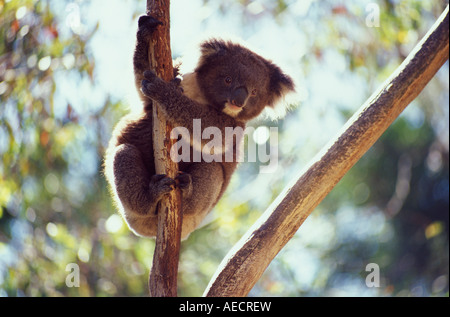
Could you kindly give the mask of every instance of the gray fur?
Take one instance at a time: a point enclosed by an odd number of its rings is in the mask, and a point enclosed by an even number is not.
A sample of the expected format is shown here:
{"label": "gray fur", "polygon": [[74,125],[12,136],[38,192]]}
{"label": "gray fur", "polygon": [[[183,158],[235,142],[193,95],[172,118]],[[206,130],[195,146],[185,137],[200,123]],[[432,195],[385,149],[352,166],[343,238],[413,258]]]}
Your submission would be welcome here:
{"label": "gray fur", "polygon": [[[182,193],[182,206],[183,218],[182,237],[184,238],[199,226],[202,220],[216,204],[228,186],[232,173],[236,170],[237,162],[179,162],[179,169],[182,173],[174,180],[163,175],[155,175],[152,139],[152,101],[158,102],[167,119],[176,127],[180,126],[192,131],[194,119],[201,119],[202,127],[218,127],[224,136],[225,127],[244,127],[247,121],[259,115],[266,106],[273,107],[282,96],[295,89],[292,80],[274,64],[249,50],[241,45],[216,39],[204,42],[201,46],[201,57],[194,72],[185,75],[180,88],[177,82],[165,82],[150,71],[147,56],[149,35],[159,22],[150,17],[144,16],[139,19],[139,24],[134,60],[135,82],[144,104],[143,111],[138,115],[129,115],[124,117],[115,128],[105,158],[105,173],[119,210],[131,229],[138,235],[154,237],[157,231],[157,222],[156,207],[160,200],[176,186],[180,186]],[[239,145],[233,144],[234,150]]]}

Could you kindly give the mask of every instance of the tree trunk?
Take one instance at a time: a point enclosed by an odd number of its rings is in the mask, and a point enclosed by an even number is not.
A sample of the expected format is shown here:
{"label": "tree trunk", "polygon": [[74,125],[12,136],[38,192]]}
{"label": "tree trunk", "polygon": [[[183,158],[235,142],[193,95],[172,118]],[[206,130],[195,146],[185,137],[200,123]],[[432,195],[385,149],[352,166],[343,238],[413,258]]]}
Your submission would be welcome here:
{"label": "tree trunk", "polygon": [[374,143],[407,106],[421,91],[448,58],[449,52],[449,20],[448,7],[422,40],[378,91],[372,95],[360,109],[347,123],[338,137],[334,139],[320,152],[301,176],[292,184],[286,188],[253,226],[225,257],[205,291],[205,296],[246,296],[276,255],[293,236],[304,221],[314,209],[348,171]]}
{"label": "tree trunk", "polygon": [[[180,246],[182,221],[180,205],[180,195],[179,190],[175,189],[168,198],[163,200],[158,209],[158,229],[152,267],[149,279],[149,285],[150,295],[156,297],[177,296],[177,278]],[[163,23],[152,35],[149,45],[149,60],[151,67],[159,77],[167,81],[173,79],[173,70],[170,43],[170,0],[147,0],[147,14],[151,15]],[[166,174],[170,177],[175,178],[178,168],[177,164],[170,159],[170,149],[174,142],[170,137],[171,126],[158,111],[158,105],[153,101],[153,140],[156,174]]]}

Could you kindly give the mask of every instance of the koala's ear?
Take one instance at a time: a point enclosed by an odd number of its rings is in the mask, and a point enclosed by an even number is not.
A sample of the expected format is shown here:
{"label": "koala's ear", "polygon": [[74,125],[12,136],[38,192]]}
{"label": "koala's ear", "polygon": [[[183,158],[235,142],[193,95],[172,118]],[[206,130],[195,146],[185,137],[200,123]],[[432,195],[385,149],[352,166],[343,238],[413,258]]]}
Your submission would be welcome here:
{"label": "koala's ear", "polygon": [[225,55],[229,48],[229,44],[222,40],[218,39],[212,39],[202,43],[200,46],[201,55],[197,66],[197,70],[201,69],[204,66],[210,61],[217,57]]}
{"label": "koala's ear", "polygon": [[222,55],[226,52],[227,47],[226,43],[222,40],[215,39],[211,39],[202,43],[200,47],[201,49],[202,57],[207,57],[211,55]]}
{"label": "koala's ear", "polygon": [[279,100],[287,94],[295,91],[294,83],[290,76],[283,73],[279,67],[271,63],[267,66],[269,66],[269,77],[270,75],[269,89],[272,95],[271,101],[269,104],[272,108]]}

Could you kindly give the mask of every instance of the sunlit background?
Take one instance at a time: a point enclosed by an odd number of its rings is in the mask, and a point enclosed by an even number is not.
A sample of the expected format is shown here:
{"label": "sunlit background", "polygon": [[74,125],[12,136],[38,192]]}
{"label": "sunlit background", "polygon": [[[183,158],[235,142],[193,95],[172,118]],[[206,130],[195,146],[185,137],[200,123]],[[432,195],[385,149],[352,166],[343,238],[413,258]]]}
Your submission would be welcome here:
{"label": "sunlit background", "polygon": [[[114,210],[102,172],[102,158],[113,128],[123,114],[140,106],[135,90],[131,62],[138,16],[145,12],[145,0],[70,0],[0,0],[0,296],[146,296],[148,274],[152,260],[154,240],[134,236]],[[258,174],[260,162],[242,163],[225,195],[208,218],[206,224],[182,243],[179,273],[179,296],[200,296],[226,253],[258,218],[286,185],[340,129],[346,121],[396,68],[432,25],[449,1],[393,0],[389,1],[199,0],[171,0],[171,37],[173,58],[184,57],[183,70],[187,71],[195,65],[197,41],[212,36],[239,37],[260,53],[276,62],[295,79],[298,88],[290,110],[283,120],[258,119],[253,124],[259,133],[247,142],[267,142],[268,127],[278,127],[278,168],[274,173]],[[270,265],[251,292],[250,296],[448,296],[449,261],[449,74],[447,62],[417,98],[316,209]],[[366,266],[371,262],[380,267],[380,286],[371,288],[366,285]],[[68,287],[66,265],[77,263],[80,270],[80,287]],[[374,3],[380,10],[379,28],[366,23]]]}

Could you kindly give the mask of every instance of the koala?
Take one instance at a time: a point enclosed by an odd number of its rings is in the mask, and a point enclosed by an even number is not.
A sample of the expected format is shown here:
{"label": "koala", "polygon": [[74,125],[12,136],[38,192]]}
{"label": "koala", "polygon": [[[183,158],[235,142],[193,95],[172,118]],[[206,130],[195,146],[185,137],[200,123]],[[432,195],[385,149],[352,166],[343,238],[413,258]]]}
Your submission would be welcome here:
{"label": "koala", "polygon": [[[157,206],[161,199],[177,187],[181,190],[182,226],[182,238],[185,238],[200,225],[205,216],[210,212],[224,193],[237,166],[237,160],[228,161],[222,160],[205,161],[185,160],[179,161],[179,174],[173,179],[155,172],[152,135],[152,109],[154,101],[158,103],[165,118],[172,123],[174,127],[183,127],[192,133],[194,119],[200,119],[202,127],[218,127],[223,133],[226,128],[245,127],[246,123],[260,114],[265,107],[273,107],[287,93],[294,91],[294,85],[292,79],[273,63],[239,44],[219,39],[210,39],[200,45],[201,55],[194,71],[184,75],[182,80],[164,81],[156,76],[150,69],[148,61],[148,49],[149,37],[160,22],[150,16],[141,16],[138,23],[137,40],[133,60],[136,86],[144,105],[140,114],[130,114],[121,119],[115,128],[105,156],[105,174],[118,209],[132,231],[139,236],[155,237],[157,230]],[[232,150],[235,150],[241,141],[233,139]],[[194,147],[190,139],[189,146]]]}

